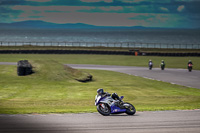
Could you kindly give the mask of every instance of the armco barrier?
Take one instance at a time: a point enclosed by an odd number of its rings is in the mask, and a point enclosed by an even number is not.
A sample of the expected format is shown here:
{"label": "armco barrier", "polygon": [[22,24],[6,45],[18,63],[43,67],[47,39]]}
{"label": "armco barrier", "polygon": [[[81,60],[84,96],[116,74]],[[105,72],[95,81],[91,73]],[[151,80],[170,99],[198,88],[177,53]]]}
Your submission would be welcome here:
{"label": "armco barrier", "polygon": [[44,46],[51,47],[114,47],[123,48],[121,47],[128,48],[158,48],[163,49],[161,48],[168,49],[200,49],[200,45],[199,42],[195,43],[186,44],[182,43],[178,44],[180,43],[151,43],[133,42],[29,42],[11,41],[0,41],[0,46],[35,46],[39,46],[46,47]]}

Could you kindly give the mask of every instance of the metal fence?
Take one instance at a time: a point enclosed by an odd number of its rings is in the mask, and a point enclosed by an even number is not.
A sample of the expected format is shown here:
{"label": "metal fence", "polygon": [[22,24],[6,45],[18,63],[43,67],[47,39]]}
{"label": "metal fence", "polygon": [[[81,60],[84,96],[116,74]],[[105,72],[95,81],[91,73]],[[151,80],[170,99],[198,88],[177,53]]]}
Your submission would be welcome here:
{"label": "metal fence", "polygon": [[111,47],[128,48],[159,48],[176,49],[200,49],[200,44],[178,44],[160,43],[146,43],[128,42],[8,42],[2,41],[1,43],[0,41],[0,46],[52,46],[61,47],[59,46],[68,47]]}

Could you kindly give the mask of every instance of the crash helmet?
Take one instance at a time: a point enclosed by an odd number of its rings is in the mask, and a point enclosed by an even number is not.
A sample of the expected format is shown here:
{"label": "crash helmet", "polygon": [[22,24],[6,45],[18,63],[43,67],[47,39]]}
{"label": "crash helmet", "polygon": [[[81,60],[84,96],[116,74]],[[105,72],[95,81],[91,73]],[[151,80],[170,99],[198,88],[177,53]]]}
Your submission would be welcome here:
{"label": "crash helmet", "polygon": [[150,62],[152,62],[151,58],[149,61]]}
{"label": "crash helmet", "polygon": [[104,93],[104,92],[103,88],[99,88],[98,90],[97,88],[97,94],[100,95]]}
{"label": "crash helmet", "polygon": [[164,60],[161,61],[164,62]]}

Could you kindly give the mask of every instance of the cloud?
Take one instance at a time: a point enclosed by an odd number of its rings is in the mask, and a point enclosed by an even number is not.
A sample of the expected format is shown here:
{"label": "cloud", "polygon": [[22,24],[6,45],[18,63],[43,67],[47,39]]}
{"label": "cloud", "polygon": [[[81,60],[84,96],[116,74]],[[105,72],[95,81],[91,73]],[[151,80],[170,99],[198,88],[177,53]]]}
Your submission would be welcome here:
{"label": "cloud", "polygon": [[22,12],[23,11],[18,10],[16,11],[11,9],[7,6],[0,6],[0,12],[1,10],[0,17],[0,23],[8,23],[13,22],[13,20],[17,18]]}
{"label": "cloud", "polygon": [[92,3],[97,2],[101,2],[110,3],[114,1],[112,0],[81,0],[79,1],[91,3],[90,2]]}
{"label": "cloud", "polygon": [[24,4],[24,0],[0,0],[0,6],[7,5],[13,5]]}
{"label": "cloud", "polygon": [[177,10],[178,12],[182,12],[184,10],[185,6],[183,5],[182,5],[178,7]]}
{"label": "cloud", "polygon": [[113,6],[109,7],[99,7],[99,9],[102,9],[100,10],[108,12],[112,11],[116,12],[124,10],[123,9],[123,7],[119,6]]}
{"label": "cloud", "polygon": [[97,12],[102,13],[164,13],[168,12],[168,9],[163,7],[156,7],[147,5],[139,6],[38,6],[20,5],[10,7],[14,10],[19,10],[23,11],[27,13],[29,13],[33,11],[46,12],[82,12],[93,13]]}
{"label": "cloud", "polygon": [[[188,21],[187,18],[188,17],[178,15],[176,14],[164,14],[160,13],[162,14],[148,13],[141,13],[139,14],[138,14],[133,17],[132,17],[128,19],[134,20],[134,22],[142,26],[153,27],[166,27],[171,28],[178,27],[182,27],[186,26]],[[181,24],[179,23],[181,20]]]}
{"label": "cloud", "polygon": [[157,4],[164,3],[169,3],[172,1],[170,0],[158,0],[160,1],[156,0],[119,0],[123,3],[127,3],[132,4],[136,3],[139,4],[137,3],[143,4],[147,4],[147,5],[151,3],[159,3]]}
{"label": "cloud", "polygon": [[124,0],[121,2],[128,3],[133,3],[144,2],[144,0]]}
{"label": "cloud", "polygon": [[26,1],[39,2],[49,2],[53,0],[24,0]]}
{"label": "cloud", "polygon": [[23,12],[28,14],[29,13],[34,11],[43,12],[78,12],[84,10],[91,10],[95,8],[96,7],[86,6],[24,6],[19,5],[11,7],[13,10],[22,10]]}
{"label": "cloud", "polygon": [[191,26],[191,24],[196,24],[200,22],[200,10],[199,6],[200,2],[196,0],[139,0],[0,0],[0,22],[8,22],[30,20],[41,20],[49,22],[58,23],[83,23],[95,25],[108,26],[143,26],[164,27],[168,27],[179,26],[184,25],[185,27],[189,21]]}
{"label": "cloud", "polygon": [[168,9],[164,7],[160,7],[161,11],[168,12],[170,11]]}
{"label": "cloud", "polygon": [[198,2],[200,0],[174,0],[177,2]]}

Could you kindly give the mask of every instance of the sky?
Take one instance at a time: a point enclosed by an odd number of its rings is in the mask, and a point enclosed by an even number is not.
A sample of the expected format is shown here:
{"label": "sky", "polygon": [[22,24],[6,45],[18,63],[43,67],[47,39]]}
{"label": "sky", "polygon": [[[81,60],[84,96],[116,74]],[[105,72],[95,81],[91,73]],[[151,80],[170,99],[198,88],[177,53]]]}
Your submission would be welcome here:
{"label": "sky", "polygon": [[200,0],[0,0],[0,23],[10,23],[22,21],[33,20],[39,20],[47,22],[62,24],[69,23],[81,23],[93,25],[98,26],[139,26],[150,27],[173,28],[200,28]]}

